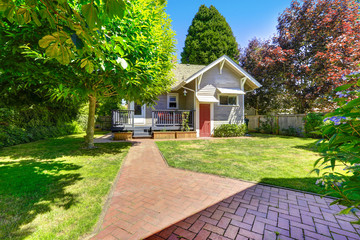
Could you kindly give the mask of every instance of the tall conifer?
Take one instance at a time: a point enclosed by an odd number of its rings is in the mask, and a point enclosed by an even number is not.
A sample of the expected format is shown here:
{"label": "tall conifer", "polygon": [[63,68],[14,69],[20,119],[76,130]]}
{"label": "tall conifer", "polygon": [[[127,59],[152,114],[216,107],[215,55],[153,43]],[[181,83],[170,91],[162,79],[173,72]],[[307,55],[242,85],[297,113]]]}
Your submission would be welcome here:
{"label": "tall conifer", "polygon": [[226,55],[233,59],[237,58],[239,54],[238,45],[231,29],[225,19],[212,4],[209,8],[204,5],[201,5],[192,22],[191,26],[189,27],[187,36],[185,42],[185,46],[181,55],[181,63],[198,64],[208,64],[225,54]]}

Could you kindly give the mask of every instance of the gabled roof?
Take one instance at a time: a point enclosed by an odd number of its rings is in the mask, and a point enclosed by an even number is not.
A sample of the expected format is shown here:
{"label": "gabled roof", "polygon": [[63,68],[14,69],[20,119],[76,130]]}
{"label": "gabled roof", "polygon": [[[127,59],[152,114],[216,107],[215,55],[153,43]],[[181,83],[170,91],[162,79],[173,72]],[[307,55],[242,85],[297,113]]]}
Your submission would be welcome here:
{"label": "gabled roof", "polygon": [[173,72],[175,76],[175,81],[172,86],[172,88],[176,88],[179,85],[184,82],[190,77],[205,67],[206,67],[206,65],[202,65],[184,64],[176,64],[175,68],[174,68]]}
{"label": "gabled roof", "polygon": [[[177,78],[177,70],[174,71],[177,82],[173,84],[172,88],[176,90],[188,83],[189,83],[198,77],[202,74],[223,61],[228,63],[236,72],[242,75],[252,82],[253,86],[254,84],[254,89],[261,87],[262,85],[248,73],[235,62],[232,59],[225,55],[223,55],[223,56],[206,66],[204,65],[193,65],[179,64],[176,66],[180,65],[184,65],[179,68],[180,72],[183,71],[187,73],[180,76],[183,78]],[[189,70],[184,70],[187,68]],[[192,66],[194,67],[189,67]],[[196,72],[194,71],[197,70]]]}

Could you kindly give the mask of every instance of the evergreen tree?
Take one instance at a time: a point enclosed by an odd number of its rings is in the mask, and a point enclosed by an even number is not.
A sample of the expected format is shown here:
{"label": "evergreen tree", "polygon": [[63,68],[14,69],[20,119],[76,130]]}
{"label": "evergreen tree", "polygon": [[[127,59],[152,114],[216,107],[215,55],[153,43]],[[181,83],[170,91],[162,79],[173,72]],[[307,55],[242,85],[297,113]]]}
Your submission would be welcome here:
{"label": "evergreen tree", "polygon": [[204,5],[201,5],[190,26],[188,32],[185,42],[185,46],[181,55],[181,63],[198,64],[208,64],[225,54],[226,55],[233,59],[237,58],[239,54],[238,45],[231,29],[225,19],[212,4],[209,8]]}

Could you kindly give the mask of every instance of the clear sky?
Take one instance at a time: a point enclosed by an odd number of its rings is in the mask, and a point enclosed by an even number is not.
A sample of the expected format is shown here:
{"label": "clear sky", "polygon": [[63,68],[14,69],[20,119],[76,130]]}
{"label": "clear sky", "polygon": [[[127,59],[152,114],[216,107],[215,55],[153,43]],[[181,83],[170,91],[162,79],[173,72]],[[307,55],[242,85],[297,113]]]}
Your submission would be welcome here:
{"label": "clear sky", "polygon": [[215,6],[220,13],[224,16],[232,29],[237,41],[241,47],[245,47],[251,39],[255,37],[264,39],[268,39],[276,33],[277,18],[285,9],[290,6],[291,0],[168,0],[167,10],[166,10],[172,20],[172,26],[176,33],[177,46],[176,44],[178,59],[180,61],[180,54],[183,50],[184,44],[188,29],[191,24],[193,18],[199,9],[200,5],[204,4],[208,7],[211,5]]}

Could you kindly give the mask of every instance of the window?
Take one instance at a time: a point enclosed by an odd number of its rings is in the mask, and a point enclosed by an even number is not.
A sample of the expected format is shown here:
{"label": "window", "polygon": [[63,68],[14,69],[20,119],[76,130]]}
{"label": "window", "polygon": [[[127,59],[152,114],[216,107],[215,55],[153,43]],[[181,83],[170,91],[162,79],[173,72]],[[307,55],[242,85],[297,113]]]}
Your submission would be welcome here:
{"label": "window", "polygon": [[172,93],[168,94],[168,109],[178,109],[178,94],[176,93]]}
{"label": "window", "polygon": [[233,106],[237,105],[237,96],[230,96],[222,95],[220,96],[220,100],[219,104],[222,105],[226,105]]}

